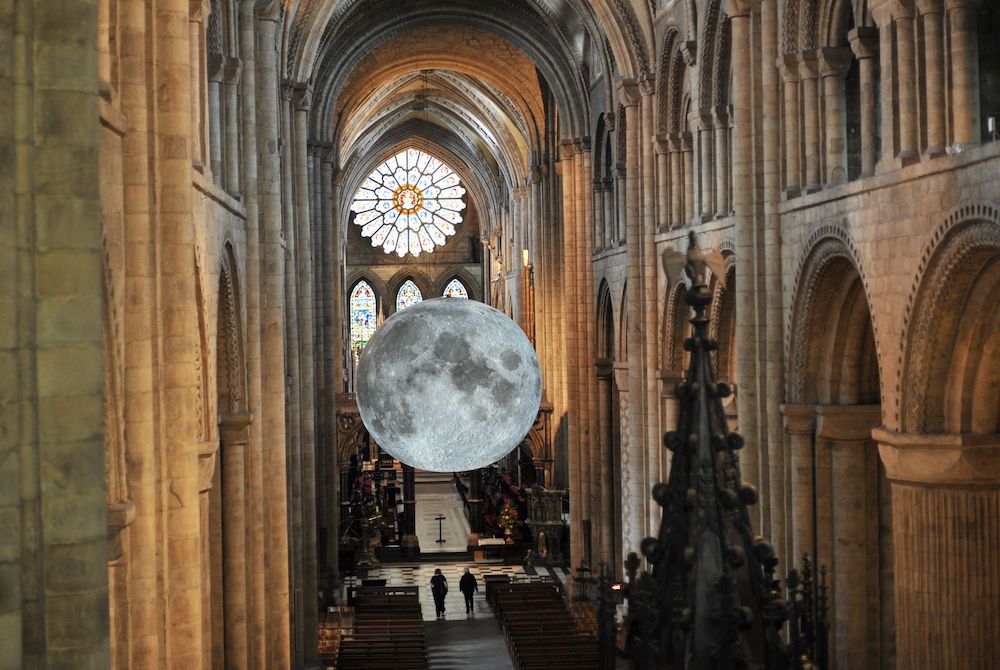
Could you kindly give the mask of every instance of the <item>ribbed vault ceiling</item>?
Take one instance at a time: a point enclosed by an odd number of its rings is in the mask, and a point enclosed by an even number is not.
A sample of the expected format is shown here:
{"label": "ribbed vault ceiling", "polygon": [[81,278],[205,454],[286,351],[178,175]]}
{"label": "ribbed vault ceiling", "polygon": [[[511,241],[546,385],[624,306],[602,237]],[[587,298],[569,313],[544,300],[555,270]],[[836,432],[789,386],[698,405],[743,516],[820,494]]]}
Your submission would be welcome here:
{"label": "ribbed vault ceiling", "polygon": [[330,143],[341,177],[341,209],[370,168],[394,150],[409,143],[451,162],[488,218],[513,190],[528,183],[532,169],[550,150],[553,139],[571,140],[588,135],[590,94],[583,64],[595,44],[602,72],[611,69],[605,39],[628,59],[617,24],[607,30],[604,24],[615,14],[612,5],[631,6],[619,0],[399,0],[285,0],[285,72],[289,80],[312,88],[311,133],[315,141]]}

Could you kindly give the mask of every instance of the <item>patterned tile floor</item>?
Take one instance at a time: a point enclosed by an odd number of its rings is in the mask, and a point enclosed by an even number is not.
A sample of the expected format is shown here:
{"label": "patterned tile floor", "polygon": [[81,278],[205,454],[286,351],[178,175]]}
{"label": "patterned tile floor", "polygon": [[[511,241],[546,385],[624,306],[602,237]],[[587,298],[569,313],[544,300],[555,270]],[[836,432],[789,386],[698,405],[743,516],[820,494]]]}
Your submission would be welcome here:
{"label": "patterned tile floor", "polygon": [[513,581],[543,577],[554,577],[569,587],[570,576],[563,569],[542,567],[528,568],[518,565],[509,565],[463,561],[436,563],[408,563],[386,564],[368,569],[366,574],[346,578],[344,596],[349,586],[360,585],[362,579],[384,579],[389,586],[418,586],[424,621],[435,621],[434,605],[429,585],[435,569],[439,567],[448,581],[449,591],[446,597],[445,619],[466,619],[464,599],[457,586],[466,566],[479,582],[479,591],[474,594],[474,611],[471,618],[493,617],[493,613],[485,601],[484,575],[507,574]]}

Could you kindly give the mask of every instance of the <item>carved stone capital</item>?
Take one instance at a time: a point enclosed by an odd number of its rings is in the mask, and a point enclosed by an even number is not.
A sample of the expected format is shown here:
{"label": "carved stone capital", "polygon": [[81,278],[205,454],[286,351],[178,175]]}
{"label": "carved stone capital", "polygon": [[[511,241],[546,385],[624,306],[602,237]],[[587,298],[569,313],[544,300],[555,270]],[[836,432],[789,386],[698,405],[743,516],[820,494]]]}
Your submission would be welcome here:
{"label": "carved stone capital", "polygon": [[816,437],[838,441],[857,442],[872,440],[872,430],[881,424],[881,405],[817,405],[815,409],[817,418]]}
{"label": "carved stone capital", "polygon": [[880,428],[873,431],[873,437],[879,444],[879,452],[889,479],[894,481],[934,485],[1000,485],[1000,435],[945,434],[904,434]]}
{"label": "carved stone capital", "polygon": [[618,82],[617,89],[621,97],[623,106],[633,106],[638,105],[641,98],[641,94],[638,82],[631,79],[623,79]]}
{"label": "carved stone capital", "polygon": [[854,55],[859,59],[863,59],[877,57],[879,44],[878,39],[878,31],[875,27],[862,26],[851,30],[848,34],[848,38]]}
{"label": "carved stone capital", "polygon": [[225,60],[224,71],[224,79],[227,84],[238,85],[241,77],[242,69],[242,60],[237,57],[230,57]]}
{"label": "carved stone capital", "polygon": [[249,428],[252,422],[252,414],[248,413],[240,413],[238,414],[225,414],[220,416],[219,426],[220,434],[220,439],[223,444],[247,444],[249,441]]}
{"label": "carved stone capital", "polygon": [[800,79],[805,80],[818,78],[819,72],[819,62],[815,51],[804,51],[799,54],[797,59],[798,73]]}
{"label": "carved stone capital", "polygon": [[292,102],[294,111],[301,111],[308,112],[311,106],[312,98],[312,90],[310,86],[303,84],[296,84],[293,89]]}
{"label": "carved stone capital", "polygon": [[754,3],[753,0],[725,0],[725,10],[730,18],[736,18],[750,15]]}
{"label": "carved stone capital", "polygon": [[782,414],[785,431],[790,434],[810,434],[814,432],[816,424],[816,409],[814,405],[800,404],[781,404],[779,407]]}
{"label": "carved stone capital", "polygon": [[853,54],[851,49],[845,47],[839,48],[832,48],[829,47],[819,50],[818,57],[821,77],[840,76],[844,76],[848,70],[853,59]]}

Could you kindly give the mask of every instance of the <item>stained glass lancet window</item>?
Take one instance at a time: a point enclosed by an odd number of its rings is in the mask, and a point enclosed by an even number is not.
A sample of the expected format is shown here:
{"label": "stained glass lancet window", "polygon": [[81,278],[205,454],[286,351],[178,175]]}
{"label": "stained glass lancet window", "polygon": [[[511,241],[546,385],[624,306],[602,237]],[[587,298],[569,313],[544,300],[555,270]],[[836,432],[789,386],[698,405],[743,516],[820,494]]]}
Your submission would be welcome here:
{"label": "stained glass lancet window", "polygon": [[466,192],[453,170],[438,159],[412,147],[393,156],[375,169],[365,180],[356,193],[350,209],[356,214],[354,223],[360,226],[362,236],[370,238],[372,246],[383,248],[386,254],[395,252],[400,258],[410,253],[415,256],[444,245],[463,219],[462,211],[467,207],[463,198]]}
{"label": "stained glass lancet window", "polygon": [[374,292],[368,283],[362,280],[357,283],[350,296],[350,322],[351,350],[356,360],[361,350],[367,343],[375,331],[377,318],[377,304]]}
{"label": "stained glass lancet window", "polygon": [[400,288],[397,294],[396,303],[396,311],[399,311],[411,305],[422,301],[422,295],[419,289],[412,280],[407,280]]}
{"label": "stained glass lancet window", "polygon": [[456,278],[451,280],[444,290],[443,296],[447,297],[464,298],[468,298],[468,292],[464,285]]}

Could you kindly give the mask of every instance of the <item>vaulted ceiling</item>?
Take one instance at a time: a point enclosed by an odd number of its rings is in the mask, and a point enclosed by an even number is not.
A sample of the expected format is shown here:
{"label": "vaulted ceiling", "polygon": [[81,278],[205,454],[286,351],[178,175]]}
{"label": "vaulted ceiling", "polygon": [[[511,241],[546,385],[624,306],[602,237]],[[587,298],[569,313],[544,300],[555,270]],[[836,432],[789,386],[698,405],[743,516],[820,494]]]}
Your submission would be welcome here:
{"label": "vaulted ceiling", "polygon": [[590,94],[586,71],[587,59],[601,59],[600,71],[610,71],[613,63],[624,76],[638,76],[644,66],[634,56],[653,40],[648,0],[410,0],[285,0],[284,60],[286,80],[312,89],[311,134],[316,142],[329,143],[342,177],[342,200],[346,200],[371,168],[401,146],[415,145],[449,160],[473,191],[479,206],[488,211],[500,205],[505,195],[528,183],[532,170],[552,148],[552,142],[588,136]]}

